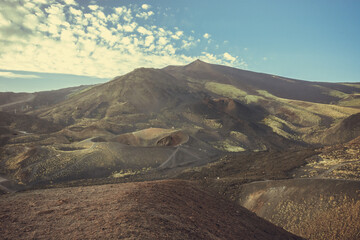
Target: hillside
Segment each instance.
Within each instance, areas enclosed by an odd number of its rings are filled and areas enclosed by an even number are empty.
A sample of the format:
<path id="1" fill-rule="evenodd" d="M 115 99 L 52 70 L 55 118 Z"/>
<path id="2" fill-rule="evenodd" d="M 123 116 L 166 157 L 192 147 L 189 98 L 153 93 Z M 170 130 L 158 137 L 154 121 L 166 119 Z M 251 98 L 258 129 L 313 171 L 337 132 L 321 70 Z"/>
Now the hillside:
<path id="1" fill-rule="evenodd" d="M 295 234 L 308 239 L 356 239 L 360 231 L 358 211 L 359 213 L 360 200 L 358 192 L 360 175 L 359 176 L 360 158 L 360 139 L 359 137 L 347 143 L 328 146 L 318 149 L 307 149 L 291 151 L 287 150 L 276 152 L 242 153 L 228 154 L 219 161 L 199 167 L 188 169 L 178 176 L 180 178 L 200 181 L 202 185 L 212 189 L 252 211 L 273 223 Z"/>
<path id="2" fill-rule="evenodd" d="M 165 71 L 179 79 L 189 82 L 198 89 L 205 89 L 211 94 L 231 98 L 249 106 L 256 106 L 267 110 L 262 122 L 279 135 L 287 139 L 304 141 L 311 144 L 319 143 L 323 135 L 323 130 L 335 125 L 339 121 L 353 114 L 358 113 L 360 104 L 356 100 L 359 93 L 359 84 L 328 83 L 310 82 L 292 79 L 266 74 L 247 71 L 219 65 L 209 64 L 198 60 L 186 66 L 170 66 L 163 69 Z"/>
<path id="3" fill-rule="evenodd" d="M 359 136 L 360 136 L 360 113 L 357 113 L 352 115 L 335 125 L 331 128 L 327 130 L 322 142 L 328 145 L 330 145 L 338 143 L 346 143 L 350 141 Z"/>
<path id="4" fill-rule="evenodd" d="M 360 185 L 358 181 L 327 180 L 321 179 L 292 179 L 294 180 L 273 181 L 253 183 L 242 185 L 239 190 L 240 194 L 236 197 L 239 204 L 254 212 L 259 216 L 264 218 L 279 226 L 295 234 L 311 239 L 357 239 L 360 233 L 359 215 L 360 205 L 358 194 L 356 192 Z"/>
<path id="5" fill-rule="evenodd" d="M 59 102 L 63 101 L 71 96 L 71 95 L 84 90 L 91 86 L 83 86 L 73 87 L 62 89 L 50 91 L 46 91 L 31 93 L 22 93 L 4 92 L 0 92 L 0 111 L 24 113 L 28 112 L 32 110 L 44 107 L 53 105 Z"/>
<path id="6" fill-rule="evenodd" d="M 257 239 L 287 239 L 302 239 L 262 219 L 245 209 L 230 202 L 215 194 L 205 191 L 194 183 L 182 181 L 158 181 L 154 182 L 132 183 L 110 185 L 41 190 L 0 197 L 0 239 L 28 239 L 32 238 L 43 239 L 53 238 L 84 239 L 221 239 L 242 239 L 246 240 Z"/>

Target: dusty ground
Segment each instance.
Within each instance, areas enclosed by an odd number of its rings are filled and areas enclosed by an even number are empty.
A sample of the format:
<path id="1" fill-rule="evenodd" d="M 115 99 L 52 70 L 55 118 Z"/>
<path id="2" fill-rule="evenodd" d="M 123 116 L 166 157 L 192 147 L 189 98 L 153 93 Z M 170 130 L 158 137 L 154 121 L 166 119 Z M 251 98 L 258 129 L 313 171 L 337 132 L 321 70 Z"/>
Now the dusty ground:
<path id="1" fill-rule="evenodd" d="M 40 190 L 4 195 L 0 196 L 0 239 L 301 239 L 258 217 L 249 211 L 218 196 L 203 190 L 194 183 L 186 181 L 162 181 L 94 186 Z"/>

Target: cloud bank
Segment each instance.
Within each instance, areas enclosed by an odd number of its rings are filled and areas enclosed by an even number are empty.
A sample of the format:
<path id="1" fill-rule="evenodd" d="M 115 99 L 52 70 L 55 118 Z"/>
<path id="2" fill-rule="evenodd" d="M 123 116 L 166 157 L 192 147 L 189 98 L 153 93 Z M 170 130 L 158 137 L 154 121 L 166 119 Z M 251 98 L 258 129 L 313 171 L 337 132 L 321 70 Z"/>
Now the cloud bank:
<path id="1" fill-rule="evenodd" d="M 19 74 L 11 72 L 4 72 L 0 71 L 0 77 L 9 78 L 29 78 L 31 79 L 36 78 L 40 78 L 40 77 L 36 75 L 24 74 Z"/>
<path id="2" fill-rule="evenodd" d="M 82 5 L 74 0 L 22 0 L 18 1 L 8 0 L 1 0 L 0 5 L 0 68 L 7 70 L 17 70 L 37 72 L 60 73 L 109 78 L 126 73 L 137 67 L 153 67 L 160 68 L 169 65 L 181 65 L 186 64 L 198 58 L 211 63 L 224 64 L 242 68 L 246 68 L 247 64 L 237 56 L 232 56 L 228 51 L 218 55 L 204 51 L 199 55 L 191 55 L 191 49 L 197 46 L 201 40 L 191 33 L 187 33 L 179 28 L 169 29 L 165 26 L 158 26 L 152 20 L 158 14 L 151 10 L 152 6 L 143 3 L 139 8 L 133 5 L 129 6 L 105 7 L 94 4 Z M 211 38 L 210 33 L 201 34 L 208 42 Z"/>

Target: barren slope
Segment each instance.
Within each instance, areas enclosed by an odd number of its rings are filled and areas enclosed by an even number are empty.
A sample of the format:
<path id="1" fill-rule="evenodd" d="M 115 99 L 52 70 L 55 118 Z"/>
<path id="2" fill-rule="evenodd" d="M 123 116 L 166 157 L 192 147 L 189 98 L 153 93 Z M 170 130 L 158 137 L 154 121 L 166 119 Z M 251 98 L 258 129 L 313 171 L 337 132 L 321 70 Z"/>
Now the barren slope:
<path id="1" fill-rule="evenodd" d="M 287 230 L 308 239 L 312 239 L 316 240 L 320 239 L 333 240 L 339 239 L 346 240 L 358 239 L 360 232 L 360 197 L 358 191 L 360 187 L 360 181 L 355 181 L 320 179 L 295 179 L 291 180 L 273 181 L 258 182 L 242 185 L 239 190 L 240 194 L 238 195 L 237 200 L 241 205 L 254 212 L 259 216 L 264 218 L 279 226 L 283 227 Z"/>
<path id="2" fill-rule="evenodd" d="M 54 239 L 58 238 L 77 239 L 256 239 L 260 240 L 273 239 L 301 239 L 275 226 L 251 213 L 245 209 L 227 201 L 221 197 L 205 191 L 192 183 L 183 181 L 163 181 L 159 182 L 147 182 L 72 188 L 40 190 L 9 195 L 0 197 L 0 239 Z"/>

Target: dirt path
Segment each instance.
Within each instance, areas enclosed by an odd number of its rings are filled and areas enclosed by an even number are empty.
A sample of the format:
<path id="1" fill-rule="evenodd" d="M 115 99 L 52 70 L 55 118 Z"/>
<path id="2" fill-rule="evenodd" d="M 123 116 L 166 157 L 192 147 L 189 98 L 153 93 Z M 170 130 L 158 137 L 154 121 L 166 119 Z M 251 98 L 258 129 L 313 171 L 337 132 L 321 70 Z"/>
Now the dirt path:
<path id="1" fill-rule="evenodd" d="M 313 177 L 313 178 L 318 179 L 325 179 L 327 174 L 328 174 L 337 169 L 343 166 L 351 163 L 356 163 L 360 161 L 358 160 L 354 160 L 356 161 L 349 161 L 337 164 L 331 167 L 322 173 Z"/>
<path id="2" fill-rule="evenodd" d="M 176 159 L 175 157 L 181 146 L 177 147 L 176 148 L 173 152 L 168 158 L 168 159 L 161 164 L 158 168 L 160 169 L 171 168 L 176 166 Z"/>
<path id="3" fill-rule="evenodd" d="M 5 192 L 9 193 L 13 193 L 17 191 L 14 191 L 16 190 L 10 189 L 2 184 L 10 181 L 9 180 L 5 178 L 0 176 L 0 189 Z"/>

